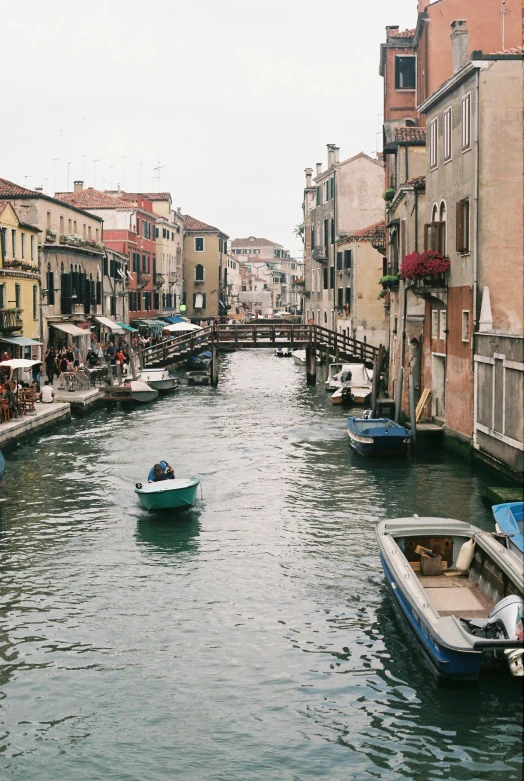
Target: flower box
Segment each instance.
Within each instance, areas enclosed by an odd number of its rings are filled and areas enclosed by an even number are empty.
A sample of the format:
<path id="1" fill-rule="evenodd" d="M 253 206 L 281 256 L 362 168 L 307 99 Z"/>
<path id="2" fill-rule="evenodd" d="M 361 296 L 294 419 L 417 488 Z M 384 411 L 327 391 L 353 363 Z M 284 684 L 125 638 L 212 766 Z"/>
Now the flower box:
<path id="1" fill-rule="evenodd" d="M 422 253 L 414 252 L 405 256 L 401 265 L 401 276 L 406 279 L 415 280 L 419 280 L 427 278 L 440 278 L 450 267 L 450 259 L 433 250 L 428 250 Z"/>

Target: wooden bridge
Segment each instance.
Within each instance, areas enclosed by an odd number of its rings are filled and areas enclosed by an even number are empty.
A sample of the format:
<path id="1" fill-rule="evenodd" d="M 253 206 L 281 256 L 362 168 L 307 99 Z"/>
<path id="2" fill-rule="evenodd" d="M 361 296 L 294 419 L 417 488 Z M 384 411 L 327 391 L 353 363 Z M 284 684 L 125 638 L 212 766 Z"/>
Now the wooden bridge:
<path id="1" fill-rule="evenodd" d="M 143 368 L 163 367 L 177 364 L 206 350 L 234 350 L 241 349 L 290 347 L 294 349 L 306 349 L 309 355 L 313 356 L 314 365 L 316 353 L 325 353 L 341 361 L 365 363 L 369 367 L 373 366 L 378 354 L 378 348 L 371 345 L 317 325 L 296 324 L 278 321 L 269 323 L 252 322 L 232 325 L 216 324 L 194 331 L 171 337 L 157 344 L 140 350 L 140 361 Z"/>

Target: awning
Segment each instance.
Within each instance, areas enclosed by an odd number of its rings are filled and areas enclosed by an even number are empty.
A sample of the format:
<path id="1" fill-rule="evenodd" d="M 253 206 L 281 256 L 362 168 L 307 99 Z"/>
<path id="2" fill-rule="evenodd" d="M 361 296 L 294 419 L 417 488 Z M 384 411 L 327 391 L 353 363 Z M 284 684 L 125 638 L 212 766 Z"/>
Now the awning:
<path id="1" fill-rule="evenodd" d="M 90 334 L 90 330 L 81 328 L 72 323 L 64 322 L 59 323 L 49 323 L 49 326 L 62 331 L 71 335 L 72 336 L 86 336 Z"/>
<path id="2" fill-rule="evenodd" d="M 4 342 L 18 346 L 30 346 L 32 345 L 41 346 L 42 342 L 32 339 L 28 337 L 21 336 L 15 337 L 17 336 L 8 337 L 0 336 L 0 342 Z"/>
<path id="3" fill-rule="evenodd" d="M 99 323 L 110 330 L 114 333 L 123 333 L 123 328 L 118 324 L 114 321 L 109 318 L 102 316 L 95 316 L 94 319 Z"/>
<path id="4" fill-rule="evenodd" d="M 133 321 L 138 325 L 143 327 L 147 327 L 159 333 L 162 329 L 162 322 L 157 320 L 149 319 L 141 319 Z"/>
<path id="5" fill-rule="evenodd" d="M 184 318 L 180 316 L 165 316 L 164 320 L 172 324 L 180 323 L 181 322 L 185 322 Z"/>
<path id="6" fill-rule="evenodd" d="M 132 332 L 137 332 L 138 329 L 135 328 L 129 325 L 125 324 L 121 322 L 118 322 L 118 325 L 123 329 Z"/>

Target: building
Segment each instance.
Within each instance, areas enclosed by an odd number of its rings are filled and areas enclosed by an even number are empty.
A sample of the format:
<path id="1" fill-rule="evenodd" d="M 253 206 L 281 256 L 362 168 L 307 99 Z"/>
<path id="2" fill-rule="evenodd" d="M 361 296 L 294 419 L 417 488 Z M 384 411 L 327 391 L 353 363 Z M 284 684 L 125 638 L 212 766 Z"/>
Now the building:
<path id="1" fill-rule="evenodd" d="M 39 258 L 42 283 L 42 312 L 40 333 L 43 344 L 62 345 L 73 340 L 83 348 L 87 348 L 91 328 L 97 325 L 96 316 L 104 316 L 103 281 L 103 261 L 105 253 L 102 233 L 103 219 L 80 208 L 44 194 L 41 190 L 31 190 L 4 179 L 0 179 L 0 199 L 8 199 L 13 206 L 20 222 L 38 227 L 40 233 Z"/>
<path id="2" fill-rule="evenodd" d="M 377 247 L 381 248 L 385 241 L 385 224 L 383 219 L 377 223 L 338 240 L 336 246 L 337 306 L 337 331 L 377 347 L 386 344 L 384 306 L 379 295 L 379 282 L 383 275 L 383 256 Z M 309 317 L 310 313 L 306 312 L 306 322 Z"/>
<path id="3" fill-rule="evenodd" d="M 337 306 L 340 285 L 336 273 L 336 241 L 383 219 L 384 205 L 382 197 L 384 189 L 384 169 L 381 161 L 374 160 L 363 152 L 339 163 L 339 148 L 332 144 L 328 144 L 327 168 L 323 171 L 321 162 L 316 164 L 314 206 L 311 201 L 312 189 L 310 169 L 306 169 L 306 185 L 303 202 L 304 222 L 308 227 L 309 235 L 305 237 L 305 255 L 307 267 L 306 284 L 306 309 L 318 325 L 337 330 Z"/>
<path id="4" fill-rule="evenodd" d="M 0 350 L 9 352 L 12 357 L 24 357 L 41 356 L 39 348 L 41 344 L 41 282 L 38 257 L 39 229 L 33 225 L 21 222 L 13 205 L 8 201 L 0 201 Z"/>
<path id="5" fill-rule="evenodd" d="M 455 74 L 419 106 L 429 129 L 427 160 L 425 225 L 425 247 L 449 256 L 450 270 L 435 282 L 420 280 L 425 302 L 423 375 L 425 387 L 432 388 L 431 414 L 441 419 L 449 433 L 475 447 L 482 456 L 517 473 L 523 471 L 524 435 L 523 404 L 524 370 L 523 333 L 524 319 L 524 238 L 522 216 L 524 210 L 522 141 L 523 135 L 522 94 L 523 52 L 489 54 L 474 51 L 471 61 L 464 59 L 468 48 L 466 23 L 462 20 L 454 22 L 452 36 L 459 50 L 454 55 Z"/>
<path id="6" fill-rule="evenodd" d="M 242 320 L 244 315 L 244 310 L 243 306 L 240 302 L 240 296 L 243 286 L 243 262 L 238 256 L 228 252 L 226 259 L 224 290 L 225 300 L 227 304 L 227 316 L 236 320 Z"/>
<path id="7" fill-rule="evenodd" d="M 227 252 L 228 236 L 216 227 L 207 224 L 188 215 L 184 215 L 184 288 L 186 313 L 188 317 L 198 320 L 205 320 L 227 316 L 226 286 Z"/>
<path id="8" fill-rule="evenodd" d="M 55 194 L 61 200 L 77 208 L 83 209 L 104 222 L 104 245 L 128 259 L 128 308 L 130 322 L 149 325 L 146 321 L 150 320 L 160 311 L 160 281 L 157 274 L 155 232 L 156 217 L 153 213 L 152 202 L 139 194 L 136 199 L 129 200 L 92 188 L 84 189 L 82 181 L 75 181 L 73 192 L 62 192 Z"/>
<path id="9" fill-rule="evenodd" d="M 301 308 L 302 287 L 295 285 L 295 280 L 303 277 L 301 265 L 282 245 L 262 237 L 248 236 L 250 237 L 234 239 L 231 243 L 232 253 L 247 261 L 250 273 L 246 275 L 243 294 L 240 300 L 250 308 L 245 310 L 267 315 L 280 311 L 295 313 Z M 265 296 L 257 296 L 253 294 L 270 292 L 270 300 Z"/>

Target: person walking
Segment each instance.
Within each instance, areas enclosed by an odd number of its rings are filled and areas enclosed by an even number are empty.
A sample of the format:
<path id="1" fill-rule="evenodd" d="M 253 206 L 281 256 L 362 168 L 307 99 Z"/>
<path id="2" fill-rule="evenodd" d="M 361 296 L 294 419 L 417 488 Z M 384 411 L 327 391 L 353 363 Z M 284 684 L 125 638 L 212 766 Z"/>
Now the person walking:
<path id="1" fill-rule="evenodd" d="M 50 384 L 52 384 L 55 373 L 58 377 L 58 374 L 56 364 L 56 355 L 54 349 L 50 347 L 45 354 L 44 359 L 47 377 Z"/>

